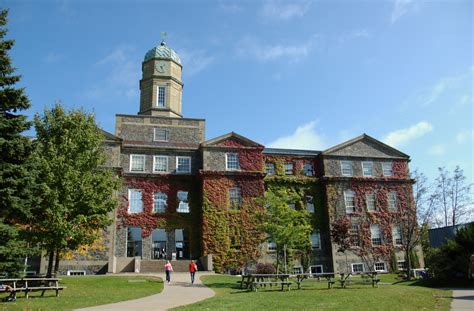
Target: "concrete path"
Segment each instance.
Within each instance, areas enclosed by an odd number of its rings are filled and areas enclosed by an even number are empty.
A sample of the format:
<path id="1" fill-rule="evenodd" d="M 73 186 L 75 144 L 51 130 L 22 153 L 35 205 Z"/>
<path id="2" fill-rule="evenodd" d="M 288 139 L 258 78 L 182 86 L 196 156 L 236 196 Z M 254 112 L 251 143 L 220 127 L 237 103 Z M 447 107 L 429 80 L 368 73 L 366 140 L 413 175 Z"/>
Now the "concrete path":
<path id="1" fill-rule="evenodd" d="M 190 277 L 189 273 L 179 272 L 175 272 L 172 274 L 170 284 L 164 283 L 164 290 L 159 294 L 154 295 L 138 299 L 87 308 L 77 309 L 81 311 L 101 311 L 112 310 L 116 311 L 127 310 L 127 311 L 134 310 L 166 310 L 172 308 L 197 302 L 214 296 L 215 294 L 212 290 L 203 285 L 200 280 L 200 276 L 214 274 L 211 272 L 197 272 L 194 285 L 190 283 Z M 152 274 L 158 276 L 165 280 L 165 273 Z"/>
<path id="2" fill-rule="evenodd" d="M 462 288 L 464 289 L 451 289 L 453 290 L 453 294 L 452 295 L 453 299 L 451 305 L 451 310 L 454 311 L 470 311 L 474 310 L 474 289 L 470 288 L 472 289 Z"/>

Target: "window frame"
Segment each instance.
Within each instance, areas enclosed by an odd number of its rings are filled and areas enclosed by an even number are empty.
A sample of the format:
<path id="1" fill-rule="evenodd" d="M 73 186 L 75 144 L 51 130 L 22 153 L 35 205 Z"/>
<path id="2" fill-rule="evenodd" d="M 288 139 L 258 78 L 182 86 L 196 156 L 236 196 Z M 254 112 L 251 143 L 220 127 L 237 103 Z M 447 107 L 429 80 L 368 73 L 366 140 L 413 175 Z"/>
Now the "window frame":
<path id="1" fill-rule="evenodd" d="M 153 205 L 152 212 L 156 214 L 159 214 L 166 213 L 168 203 L 167 205 L 167 203 L 168 197 L 166 193 L 159 191 L 153 193 Z M 158 210 L 156 207 L 157 203 L 161 202 L 160 201 L 164 202 L 163 204 L 163 208 L 162 210 Z M 158 195 L 160 194 L 164 195 L 164 199 L 162 198 L 156 198 L 156 195 Z"/>
<path id="2" fill-rule="evenodd" d="M 379 272 L 387 272 L 387 264 L 385 262 L 381 261 L 382 262 L 375 262 L 374 265 L 374 271 Z M 383 264 L 383 269 L 379 269 L 377 268 L 377 264 Z"/>
<path id="3" fill-rule="evenodd" d="M 366 207 L 368 212 L 375 212 L 377 211 L 376 200 L 376 194 L 372 192 L 366 194 Z M 372 200 L 369 200 L 369 196 L 373 196 L 373 208 L 369 209 L 369 202 Z"/>
<path id="4" fill-rule="evenodd" d="M 233 210 L 239 210 L 242 204 L 242 193 L 241 188 L 237 187 L 232 187 L 228 189 L 229 201 L 229 208 Z M 234 196 L 231 194 L 235 193 L 233 194 L 237 193 L 238 195 L 239 196 Z"/>
<path id="5" fill-rule="evenodd" d="M 320 265 L 313 265 L 309 266 L 309 271 L 312 275 L 316 274 L 320 274 L 324 273 L 324 269 L 322 264 L 318 264 Z M 320 273 L 317 272 L 313 273 L 312 270 L 313 267 L 318 268 L 316 267 L 320 267 L 321 271 Z"/>
<path id="6" fill-rule="evenodd" d="M 356 208 L 355 205 L 355 192 L 351 190 L 344 190 L 343 194 L 344 198 L 344 203 L 346 214 L 350 214 L 354 213 Z M 347 204 L 348 202 L 347 198 L 347 194 L 349 194 L 350 192 L 353 198 L 353 204 L 352 206 L 348 206 Z M 350 211 L 348 211 L 348 208 L 352 208 L 352 210 Z"/>
<path id="7" fill-rule="evenodd" d="M 142 213 L 144 212 L 143 201 L 143 192 L 141 189 L 137 189 L 133 188 L 134 189 L 128 189 L 128 208 L 127 210 L 128 214 L 137 214 Z M 131 201 L 131 195 L 132 191 L 135 192 L 137 192 L 141 194 L 141 211 L 131 211 L 131 205 L 132 207 Z"/>
<path id="8" fill-rule="evenodd" d="M 226 153 L 225 156 L 226 170 L 233 171 L 240 170 L 240 166 L 239 155 L 238 153 L 233 152 L 231 153 Z M 229 160 L 230 156 L 235 156 L 235 161 L 233 160 L 231 161 Z M 230 167 L 229 164 L 231 163 L 236 165 L 236 167 Z"/>
<path id="9" fill-rule="evenodd" d="M 351 269 L 352 273 L 361 273 L 365 272 L 365 268 L 363 263 L 351 263 Z M 358 265 L 357 266 L 361 265 L 360 266 L 362 267 L 362 270 L 360 271 L 354 271 L 354 266 Z"/>
<path id="10" fill-rule="evenodd" d="M 191 173 L 192 168 L 192 164 L 191 160 L 192 160 L 191 156 L 176 156 L 176 173 L 179 174 L 187 174 Z M 187 171 L 180 171 L 179 168 L 179 159 L 188 159 L 189 161 L 189 170 Z"/>
<path id="11" fill-rule="evenodd" d="M 389 162 L 382 162 L 382 172 L 383 176 L 388 177 L 392 177 L 393 175 L 393 162 L 391 161 Z M 386 170 L 387 171 L 385 167 L 386 165 L 390 165 L 390 174 L 386 174 Z"/>
<path id="12" fill-rule="evenodd" d="M 397 268 L 399 271 L 403 271 L 406 270 L 406 265 L 407 267 L 406 260 L 397 260 Z M 402 265 L 400 264 L 403 263 Z M 400 267 L 401 266 L 403 267 Z"/>
<path id="13" fill-rule="evenodd" d="M 362 173 L 363 177 L 374 177 L 374 165 L 373 161 L 362 161 L 361 164 L 362 169 Z M 370 165 L 370 175 L 365 172 L 366 169 L 365 165 Z"/>
<path id="14" fill-rule="evenodd" d="M 387 207 L 390 212 L 396 212 L 398 211 L 397 204 L 398 203 L 397 196 L 397 192 L 395 191 L 391 191 L 387 193 Z M 393 207 L 392 207 L 390 203 L 392 201 L 393 201 Z M 392 200 L 391 201 L 392 196 L 393 194 L 393 200 Z"/>
<path id="15" fill-rule="evenodd" d="M 166 128 L 156 127 L 158 128 L 154 128 L 153 133 L 153 141 L 162 142 L 168 142 L 169 140 L 169 138 L 170 130 Z M 157 130 L 162 130 L 164 133 L 165 138 L 164 140 L 160 139 L 157 139 Z"/>
<path id="16" fill-rule="evenodd" d="M 322 248 L 321 241 L 321 237 L 320 230 L 314 230 L 311 234 L 310 238 L 311 242 L 311 246 L 313 250 L 317 250 L 315 249 L 321 250 Z M 316 238 L 315 240 L 319 243 L 313 243 L 313 237 L 317 237 Z"/>
<path id="17" fill-rule="evenodd" d="M 351 226 L 349 230 L 349 233 L 353 246 L 359 247 L 360 245 L 360 224 L 356 223 L 351 223 Z"/>
<path id="18" fill-rule="evenodd" d="M 303 164 L 303 174 L 306 176 L 310 177 L 314 176 L 314 165 L 311 163 L 307 162 Z M 310 168 L 310 170 L 307 169 L 307 166 L 311 167 Z"/>
<path id="19" fill-rule="evenodd" d="M 144 154 L 130 154 L 129 161 L 129 172 L 137 173 L 141 173 L 146 172 L 146 155 Z M 133 159 L 136 157 L 142 157 L 143 159 L 143 169 L 141 170 L 132 170 L 133 164 Z"/>
<path id="20" fill-rule="evenodd" d="M 294 163 L 292 162 L 285 162 L 284 165 L 284 171 L 285 175 L 294 175 Z M 291 164 L 291 173 L 287 167 L 288 166 L 290 166 Z"/>
<path id="21" fill-rule="evenodd" d="M 165 173 L 169 172 L 169 156 L 158 155 L 154 155 L 153 158 L 153 173 Z M 164 171 L 158 170 L 156 170 L 157 159 L 159 158 L 166 159 L 165 163 L 166 161 L 165 169 Z"/>
<path id="22" fill-rule="evenodd" d="M 176 211 L 178 213 L 190 213 L 189 198 L 189 191 L 182 190 L 178 190 L 176 193 L 177 206 Z M 186 200 L 181 201 L 179 197 L 179 193 L 186 193 Z M 186 209 L 180 209 L 181 203 L 182 201 L 184 206 L 185 203 L 186 205 Z"/>
<path id="23" fill-rule="evenodd" d="M 402 234 L 401 227 L 397 225 L 393 225 L 392 228 L 392 235 L 393 245 L 398 246 L 402 246 L 403 244 L 403 239 Z M 396 233 L 398 234 L 395 234 Z"/>
<path id="24" fill-rule="evenodd" d="M 156 98 L 156 107 L 159 108 L 166 108 L 166 99 L 167 87 L 164 85 L 157 85 Z M 163 91 L 163 94 L 162 96 L 163 102 L 161 106 L 160 102 L 161 97 L 160 94 L 160 89 L 164 90 Z"/>
<path id="25" fill-rule="evenodd" d="M 268 241 L 267 244 L 267 252 L 276 252 L 277 250 L 277 245 L 276 243 L 272 241 Z M 273 246 L 274 244 L 274 248 Z"/>
<path id="26" fill-rule="evenodd" d="M 342 160 L 340 161 L 341 171 L 341 175 L 347 177 L 352 177 L 353 175 L 353 161 L 346 160 Z M 345 174 L 344 171 L 344 165 L 349 165 L 350 170 L 350 174 Z"/>
<path id="27" fill-rule="evenodd" d="M 265 165 L 265 173 L 268 175 L 275 175 L 275 164 L 271 162 L 266 162 Z M 271 172 L 269 172 L 269 166 L 271 166 Z"/>
<path id="28" fill-rule="evenodd" d="M 382 230 L 380 224 L 370 224 L 370 228 L 371 242 L 372 246 L 379 246 L 383 245 Z M 375 238 L 373 232 L 372 228 L 377 228 L 378 234 L 377 238 L 376 236 Z"/>

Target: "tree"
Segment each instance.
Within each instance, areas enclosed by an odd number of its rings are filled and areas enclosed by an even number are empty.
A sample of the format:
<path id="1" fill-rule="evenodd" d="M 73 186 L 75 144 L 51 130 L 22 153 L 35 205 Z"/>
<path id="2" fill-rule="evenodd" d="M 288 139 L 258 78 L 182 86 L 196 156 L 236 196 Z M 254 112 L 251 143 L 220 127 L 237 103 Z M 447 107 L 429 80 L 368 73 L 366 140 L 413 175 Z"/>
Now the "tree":
<path id="1" fill-rule="evenodd" d="M 116 201 L 113 195 L 119 186 L 118 179 L 113 177 L 111 170 L 101 167 L 105 162 L 105 155 L 102 146 L 104 137 L 100 129 L 96 126 L 94 116 L 81 110 L 66 111 L 58 104 L 50 110 L 46 110 L 42 116 L 36 114 L 34 120 L 37 136 L 37 146 L 35 154 L 35 159 L 40 166 L 38 182 L 44 184 L 45 188 L 42 193 L 38 194 L 41 198 L 41 203 L 34 210 L 35 221 L 33 227 L 37 241 L 43 249 L 47 251 L 49 255 L 48 275 L 52 274 L 52 264 L 55 260 L 54 272 L 57 272 L 61 253 L 78 249 L 81 245 L 93 243 L 100 233 L 110 222 L 108 214 L 116 207 Z"/>
<path id="2" fill-rule="evenodd" d="M 18 272 L 23 265 L 22 261 L 29 252 L 24 235 L 26 226 L 24 225 L 30 214 L 30 207 L 32 203 L 32 184 L 33 178 L 29 160 L 32 150 L 32 143 L 27 137 L 20 135 L 32 125 L 26 120 L 26 116 L 19 114 L 18 112 L 30 108 L 30 102 L 23 89 L 13 87 L 20 79 L 20 75 L 14 75 L 15 69 L 12 65 L 8 53 L 14 44 L 14 40 L 5 40 L 8 10 L 1 10 L 0 15 L 0 199 L 0 271 L 14 274 Z"/>
<path id="3" fill-rule="evenodd" d="M 294 250 L 298 250 L 304 254 L 311 250 L 311 242 L 310 237 L 312 230 L 309 214 L 305 209 L 298 210 L 290 208 L 288 204 L 292 201 L 283 189 L 274 193 L 270 192 L 266 193 L 265 198 L 265 204 L 266 210 L 263 216 L 264 219 L 261 228 L 268 236 L 269 241 L 276 243 L 277 249 L 277 273 L 279 270 L 279 263 L 283 260 L 285 272 L 287 274 L 287 265 L 289 260 L 288 256 L 288 251 Z"/>

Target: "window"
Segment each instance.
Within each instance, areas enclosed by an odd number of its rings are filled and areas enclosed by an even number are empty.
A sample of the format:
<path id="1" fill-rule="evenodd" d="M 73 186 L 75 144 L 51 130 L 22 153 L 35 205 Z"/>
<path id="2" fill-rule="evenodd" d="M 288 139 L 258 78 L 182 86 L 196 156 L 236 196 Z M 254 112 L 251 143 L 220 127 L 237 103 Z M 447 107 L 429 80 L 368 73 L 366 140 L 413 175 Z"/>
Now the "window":
<path id="1" fill-rule="evenodd" d="M 406 261 L 404 260 L 400 260 L 398 261 L 397 262 L 397 266 L 398 270 L 406 270 Z"/>
<path id="2" fill-rule="evenodd" d="M 382 241 L 380 227 L 378 224 L 371 224 L 370 227 L 371 237 L 372 245 L 381 245 L 382 243 Z"/>
<path id="3" fill-rule="evenodd" d="M 157 107 L 165 107 L 165 97 L 166 87 L 164 86 L 158 86 L 157 93 Z"/>
<path id="4" fill-rule="evenodd" d="M 273 252 L 277 250 L 277 244 L 274 242 L 268 242 L 267 244 L 267 248 L 268 252 Z"/>
<path id="5" fill-rule="evenodd" d="M 226 153 L 226 170 L 236 170 L 240 169 L 239 162 L 238 154 L 236 153 Z"/>
<path id="6" fill-rule="evenodd" d="M 231 208 L 234 209 L 239 209 L 241 204 L 241 192 L 240 188 L 234 187 L 229 189 L 229 203 Z"/>
<path id="7" fill-rule="evenodd" d="M 153 229 L 152 232 L 152 259 L 166 259 L 167 255 L 167 242 L 168 238 L 165 229 Z"/>
<path id="8" fill-rule="evenodd" d="M 166 212 L 167 200 L 167 196 L 165 193 L 159 192 L 155 192 L 154 195 L 153 208 L 153 212 L 156 213 L 164 213 Z"/>
<path id="9" fill-rule="evenodd" d="M 274 163 L 266 163 L 265 168 L 266 174 L 270 175 L 274 175 L 275 173 L 275 167 Z"/>
<path id="10" fill-rule="evenodd" d="M 285 175 L 293 175 L 293 163 L 285 163 L 284 165 L 285 171 Z"/>
<path id="11" fill-rule="evenodd" d="M 139 213 L 143 212 L 142 192 L 139 190 L 129 189 L 129 213 Z"/>
<path id="12" fill-rule="evenodd" d="M 168 157 L 166 156 L 154 156 L 154 160 L 153 171 L 156 172 L 167 172 L 168 170 Z"/>
<path id="13" fill-rule="evenodd" d="M 169 141 L 169 131 L 168 129 L 158 128 L 154 128 L 154 141 L 161 141 L 165 142 Z"/>
<path id="14" fill-rule="evenodd" d="M 131 154 L 130 157 L 130 171 L 133 172 L 144 172 L 145 170 L 145 155 L 139 155 Z"/>
<path id="15" fill-rule="evenodd" d="M 323 272 L 323 265 L 312 265 L 314 266 L 310 266 L 310 273 L 313 274 L 322 274 Z"/>
<path id="16" fill-rule="evenodd" d="M 127 230 L 127 235 L 126 256 L 128 257 L 132 257 L 141 256 L 142 254 L 142 232 L 141 228 L 137 227 L 128 227 Z"/>
<path id="17" fill-rule="evenodd" d="M 351 213 L 355 212 L 355 194 L 354 192 L 350 190 L 346 190 L 345 192 L 344 190 L 344 197 L 345 203 L 346 213 Z"/>
<path id="18" fill-rule="evenodd" d="M 383 176 L 392 176 L 393 174 L 392 162 L 383 162 L 382 164 Z"/>
<path id="19" fill-rule="evenodd" d="M 370 211 L 376 211 L 376 199 L 375 194 L 371 193 L 370 193 L 366 195 L 367 205 L 367 210 Z"/>
<path id="20" fill-rule="evenodd" d="M 364 177 L 372 177 L 373 175 L 373 162 L 362 162 L 362 166 L 363 174 Z"/>
<path id="21" fill-rule="evenodd" d="M 351 265 L 353 274 L 354 273 L 360 273 L 364 272 L 364 265 L 361 263 L 354 263 L 352 264 Z"/>
<path id="22" fill-rule="evenodd" d="M 320 234 L 319 230 L 315 230 L 311 235 L 311 240 L 312 248 L 315 249 L 321 249 L 321 241 Z"/>
<path id="23" fill-rule="evenodd" d="M 314 213 L 314 209 L 313 196 L 307 195 L 305 197 L 306 204 L 306 208 L 309 213 Z"/>
<path id="24" fill-rule="evenodd" d="M 186 253 L 188 252 L 187 241 L 188 241 L 187 236 L 187 232 L 183 229 L 175 229 L 175 242 L 176 254 L 177 258 L 184 258 L 185 256 L 185 251 Z"/>
<path id="25" fill-rule="evenodd" d="M 288 208 L 294 210 L 296 210 L 296 207 L 294 203 L 288 203 Z"/>
<path id="26" fill-rule="evenodd" d="M 380 272 L 384 272 L 386 271 L 386 267 L 384 262 L 376 262 L 374 265 L 375 272 L 376 271 Z"/>
<path id="27" fill-rule="evenodd" d="M 393 227 L 392 228 L 392 235 L 393 243 L 396 245 L 402 245 L 402 237 L 401 230 L 399 226 L 395 226 Z"/>
<path id="28" fill-rule="evenodd" d="M 294 268 L 293 266 L 293 270 L 292 273 L 295 274 L 302 274 L 303 272 L 303 267 L 301 266 L 295 266 Z"/>
<path id="29" fill-rule="evenodd" d="M 179 156 L 177 156 L 176 159 L 176 172 L 179 173 L 190 173 L 191 171 L 191 157 Z"/>
<path id="30" fill-rule="evenodd" d="M 179 203 L 178 206 L 177 212 L 182 213 L 188 213 L 190 212 L 189 208 L 188 197 L 188 192 L 184 191 L 178 191 L 177 194 L 177 198 Z"/>
<path id="31" fill-rule="evenodd" d="M 360 240 L 359 229 L 359 225 L 355 223 L 352 223 L 351 226 L 350 232 L 349 232 L 351 237 L 351 241 L 354 246 L 360 246 Z"/>
<path id="32" fill-rule="evenodd" d="M 392 192 L 388 193 L 388 207 L 389 211 L 396 211 L 397 209 L 397 207 L 396 192 Z"/>
<path id="33" fill-rule="evenodd" d="M 352 163 L 351 161 L 341 161 L 341 171 L 343 176 L 353 176 Z"/>
<path id="34" fill-rule="evenodd" d="M 312 176 L 314 175 L 313 166 L 311 163 L 305 163 L 303 169 L 305 177 L 306 176 Z"/>

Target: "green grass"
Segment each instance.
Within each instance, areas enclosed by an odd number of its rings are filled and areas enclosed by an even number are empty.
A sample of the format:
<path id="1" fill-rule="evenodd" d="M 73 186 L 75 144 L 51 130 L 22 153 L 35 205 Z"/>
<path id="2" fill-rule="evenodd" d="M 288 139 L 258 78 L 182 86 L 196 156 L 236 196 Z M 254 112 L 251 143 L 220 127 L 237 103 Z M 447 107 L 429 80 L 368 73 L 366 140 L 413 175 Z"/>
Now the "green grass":
<path id="1" fill-rule="evenodd" d="M 394 285 L 379 285 L 378 289 L 368 285 L 350 285 L 345 289 L 341 289 L 337 282 L 333 289 L 327 289 L 327 283 L 303 283 L 301 290 L 297 290 L 295 283 L 291 291 L 281 291 L 277 289 L 259 289 L 257 293 L 241 290 L 237 282 L 241 278 L 230 276 L 203 276 L 201 281 L 216 292 L 216 296 L 201 302 L 180 308 L 179 310 L 313 310 L 395 310 L 449 310 L 451 299 L 451 291 L 430 288 L 415 285 L 417 282 L 401 282 Z M 396 282 L 394 275 L 386 275 L 382 277 L 383 282 Z"/>
<path id="2" fill-rule="evenodd" d="M 158 278 L 135 276 L 126 277 L 120 276 L 82 276 L 80 277 L 62 277 L 61 286 L 66 286 L 67 288 L 60 292 L 60 297 L 55 297 L 55 291 L 45 291 L 45 297 L 40 297 L 41 292 L 33 292 L 29 299 L 25 299 L 23 293 L 18 293 L 17 302 L 0 302 L 0 310 L 69 310 L 73 309 L 117 302 L 144 297 L 161 292 L 163 288 L 163 283 L 162 279 Z M 1 294 L 2 298 L 7 295 Z"/>

